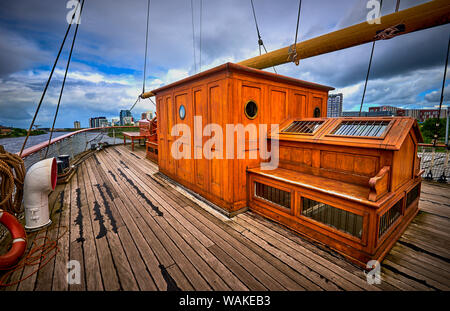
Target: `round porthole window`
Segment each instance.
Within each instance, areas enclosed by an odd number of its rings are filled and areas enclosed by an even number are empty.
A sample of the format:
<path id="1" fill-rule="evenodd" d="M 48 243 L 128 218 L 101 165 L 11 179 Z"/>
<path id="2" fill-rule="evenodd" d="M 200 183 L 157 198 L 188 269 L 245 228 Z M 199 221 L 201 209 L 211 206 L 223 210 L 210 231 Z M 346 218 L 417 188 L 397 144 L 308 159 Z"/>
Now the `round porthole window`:
<path id="1" fill-rule="evenodd" d="M 179 109 L 179 116 L 181 120 L 184 120 L 186 115 L 186 113 L 185 106 L 183 105 L 181 105 Z"/>
<path id="2" fill-rule="evenodd" d="M 321 115 L 321 111 L 319 107 L 316 107 L 314 110 L 314 116 L 315 118 L 319 118 Z"/>
<path id="3" fill-rule="evenodd" d="M 254 100 L 250 100 L 246 103 L 244 111 L 247 118 L 251 119 L 255 119 L 257 115 L 258 111 L 258 107 Z"/>

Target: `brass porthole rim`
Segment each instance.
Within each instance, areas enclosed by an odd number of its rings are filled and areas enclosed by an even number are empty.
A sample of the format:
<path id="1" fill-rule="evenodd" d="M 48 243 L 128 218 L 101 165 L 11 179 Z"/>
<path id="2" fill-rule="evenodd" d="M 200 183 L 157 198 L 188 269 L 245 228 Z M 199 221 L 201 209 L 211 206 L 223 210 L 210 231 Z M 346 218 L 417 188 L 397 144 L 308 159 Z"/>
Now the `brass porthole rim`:
<path id="1" fill-rule="evenodd" d="M 251 120 L 255 119 L 258 115 L 259 109 L 258 105 L 255 100 L 251 99 L 247 101 L 244 107 L 244 113 L 247 118 Z M 255 104 L 257 109 L 256 110 L 256 114 L 252 117 L 247 114 L 247 109 L 246 111 L 247 105 L 251 102 L 253 102 Z"/>
<path id="2" fill-rule="evenodd" d="M 316 106 L 313 111 L 313 118 L 317 118 L 321 118 L 322 110 L 320 106 Z M 320 115 L 316 117 L 315 114 L 315 113 L 318 108 L 319 114 Z"/>
<path id="3" fill-rule="evenodd" d="M 186 109 L 184 105 L 182 104 L 181 104 L 178 110 L 178 113 L 181 120 L 184 120 L 186 116 Z M 184 111 L 184 114 L 182 118 L 181 113 L 181 109 L 185 110 Z"/>

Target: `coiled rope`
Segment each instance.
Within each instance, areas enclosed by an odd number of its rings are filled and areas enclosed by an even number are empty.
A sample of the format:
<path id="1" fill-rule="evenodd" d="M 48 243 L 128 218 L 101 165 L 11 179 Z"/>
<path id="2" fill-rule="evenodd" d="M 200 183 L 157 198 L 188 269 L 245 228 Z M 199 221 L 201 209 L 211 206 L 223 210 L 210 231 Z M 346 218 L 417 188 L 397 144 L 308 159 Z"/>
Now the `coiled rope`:
<path id="1" fill-rule="evenodd" d="M 23 211 L 22 205 L 24 181 L 26 172 L 23 160 L 18 155 L 9 153 L 4 150 L 3 146 L 0 146 L 0 176 L 1 180 L 0 185 L 0 207 L 10 213 L 17 215 Z"/>

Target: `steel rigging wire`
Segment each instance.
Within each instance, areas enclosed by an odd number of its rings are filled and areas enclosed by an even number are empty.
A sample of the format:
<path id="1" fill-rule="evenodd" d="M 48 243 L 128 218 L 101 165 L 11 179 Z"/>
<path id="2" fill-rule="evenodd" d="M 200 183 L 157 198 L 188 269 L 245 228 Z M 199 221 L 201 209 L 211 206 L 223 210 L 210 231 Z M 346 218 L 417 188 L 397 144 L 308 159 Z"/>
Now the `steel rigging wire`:
<path id="1" fill-rule="evenodd" d="M 56 121 L 58 114 L 61 101 L 67 76 L 70 64 L 74 46 L 77 35 L 81 17 L 82 12 L 84 5 L 84 0 L 83 1 L 81 5 L 80 12 L 74 34 L 68 59 L 62 84 L 56 109 L 50 134 L 44 158 L 47 158 L 48 153 L 51 141 L 53 134 Z"/>
<path id="2" fill-rule="evenodd" d="M 261 45 L 264 49 L 265 53 L 269 53 L 268 52 L 263 42 L 262 37 L 260 33 L 257 21 L 253 0 L 250 0 L 252 8 L 253 15 L 255 23 L 258 39 L 259 55 L 261 55 Z M 276 74 L 277 72 L 274 65 L 273 68 L 273 69 Z"/>
<path id="3" fill-rule="evenodd" d="M 80 4 L 80 2 L 78 2 L 71 19 L 71 23 L 68 26 L 63 40 L 61 44 L 56 58 L 52 68 L 48 79 L 45 86 L 39 102 L 34 115 L 32 121 L 28 130 L 27 135 L 22 145 L 19 155 L 20 156 L 22 155 L 24 148 L 27 142 L 35 121 L 41 106 L 50 82 L 57 64 L 63 48 L 71 27 L 73 21 L 74 21 L 76 13 Z"/>

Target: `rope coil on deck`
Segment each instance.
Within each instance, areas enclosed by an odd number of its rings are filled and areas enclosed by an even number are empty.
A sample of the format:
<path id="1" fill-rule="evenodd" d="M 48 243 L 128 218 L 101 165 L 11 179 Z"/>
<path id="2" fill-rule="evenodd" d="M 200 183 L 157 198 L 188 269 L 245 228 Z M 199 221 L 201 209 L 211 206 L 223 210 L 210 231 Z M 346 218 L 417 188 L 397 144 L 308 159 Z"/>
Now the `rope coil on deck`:
<path id="1" fill-rule="evenodd" d="M 38 237 L 35 238 L 31 244 L 30 249 L 27 255 L 23 257 L 21 261 L 14 266 L 7 269 L 8 270 L 0 279 L 0 287 L 7 287 L 11 286 L 16 285 L 29 278 L 40 270 L 50 262 L 60 251 L 60 249 L 58 245 L 58 241 L 68 232 L 68 228 L 65 226 L 60 226 L 59 228 L 65 230 L 54 240 L 50 239 L 47 235 Z M 33 271 L 19 280 L 7 283 L 7 281 L 11 275 L 15 272 L 25 268 L 27 266 L 38 266 L 38 268 Z M 44 229 L 36 234 L 44 232 L 48 229 Z M 58 227 L 54 227 L 53 230 L 58 228 Z M 43 243 L 38 244 L 41 240 Z"/>

